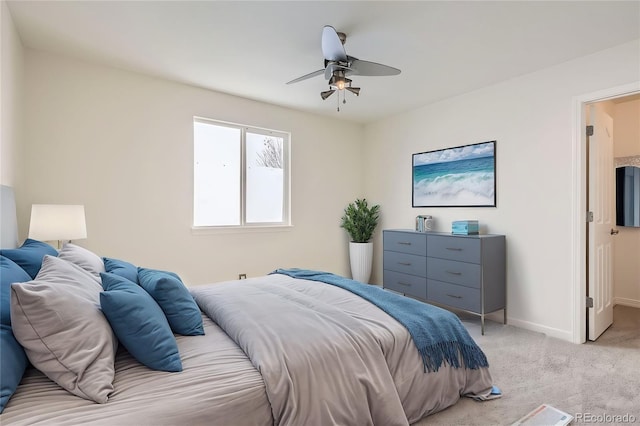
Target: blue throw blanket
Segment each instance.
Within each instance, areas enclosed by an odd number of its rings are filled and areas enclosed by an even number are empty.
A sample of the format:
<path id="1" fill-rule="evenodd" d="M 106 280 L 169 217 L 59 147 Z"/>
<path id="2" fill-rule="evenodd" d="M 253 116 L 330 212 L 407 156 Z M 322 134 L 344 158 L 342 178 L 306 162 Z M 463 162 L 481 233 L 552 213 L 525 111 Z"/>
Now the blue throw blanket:
<path id="1" fill-rule="evenodd" d="M 375 305 L 402 324 L 409 332 L 423 360 L 425 371 L 437 371 L 442 364 L 446 363 L 456 368 L 464 367 L 474 369 L 489 366 L 485 355 L 468 333 L 457 316 L 449 311 L 406 297 L 386 291 L 375 286 L 366 285 L 353 280 L 330 273 L 293 268 L 291 269 L 278 269 L 272 273 L 284 274 L 294 278 L 318 281 L 334 285 L 350 291 Z"/>

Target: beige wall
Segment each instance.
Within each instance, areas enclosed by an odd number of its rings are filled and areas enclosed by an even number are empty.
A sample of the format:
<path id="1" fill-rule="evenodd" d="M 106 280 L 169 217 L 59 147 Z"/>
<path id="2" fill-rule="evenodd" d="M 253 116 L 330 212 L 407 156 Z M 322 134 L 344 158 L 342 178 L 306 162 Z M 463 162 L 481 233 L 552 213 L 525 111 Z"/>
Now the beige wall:
<path id="1" fill-rule="evenodd" d="M 573 298 L 571 252 L 573 245 L 571 191 L 574 180 L 572 145 L 575 97 L 638 81 L 639 44 L 634 42 L 385 119 L 364 127 L 131 73 L 25 49 L 24 159 L 12 164 L 25 175 L 16 182 L 21 235 L 25 237 L 31 203 L 85 203 L 89 238 L 79 243 L 102 255 L 123 258 L 141 265 L 175 270 L 191 285 L 236 278 L 237 274 L 261 275 L 277 267 L 303 267 L 324 269 L 348 275 L 347 235 L 338 225 L 345 204 L 362 195 L 382 206 L 382 222 L 375 236 L 374 282 L 382 282 L 381 229 L 386 228 L 411 228 L 417 214 L 434 214 L 437 230 L 448 231 L 452 219 L 480 219 L 483 231 L 507 235 L 508 293 L 509 320 L 512 324 L 571 340 Z M 292 131 L 292 154 L 293 230 L 279 232 L 193 235 L 191 231 L 192 119 L 194 115 Z M 497 208 L 463 208 L 411 209 L 411 153 L 496 139 L 497 143 Z"/>
<path id="2" fill-rule="evenodd" d="M 436 230 L 450 232 L 451 221 L 461 219 L 479 219 L 484 232 L 505 234 L 507 239 L 507 292 L 509 321 L 515 325 L 539 331 L 572 341 L 574 293 L 573 282 L 572 245 L 574 241 L 571 195 L 574 173 L 571 166 L 575 156 L 572 147 L 575 97 L 638 81 L 639 42 L 627 44 L 489 87 L 427 106 L 365 126 L 366 151 L 365 190 L 367 197 L 381 204 L 383 215 L 382 228 L 412 228 L 417 214 L 431 214 L 435 217 Z M 411 157 L 413 153 L 497 139 L 497 208 L 411 208 Z M 382 240 L 377 232 L 373 281 L 381 282 L 382 277 Z"/>
<path id="3" fill-rule="evenodd" d="M 20 147 L 19 142 L 21 138 L 22 123 L 23 73 L 23 49 L 9 10 L 5 2 L 1 0 L 0 9 L 1 37 L 0 54 L 1 58 L 0 79 L 0 184 L 12 186 L 16 182 L 19 169 L 17 165 L 20 161 Z"/>
<path id="4" fill-rule="evenodd" d="M 614 303 L 640 307 L 640 261 L 640 228 L 617 226 L 619 233 L 614 239 Z M 613 108 L 614 128 L 614 157 L 640 156 L 640 99 L 631 101 L 615 103 Z"/>
<path id="5" fill-rule="evenodd" d="M 122 258 L 140 265 L 177 271 L 189 285 L 236 279 L 239 273 L 263 275 L 279 267 L 296 267 L 328 270 L 343 274 L 349 274 L 347 234 L 338 225 L 344 206 L 362 193 L 362 126 L 303 113 L 151 77 L 86 63 L 27 49 L 25 53 L 25 112 L 29 119 L 25 129 L 25 178 L 15 186 L 23 201 L 19 206 L 20 236 L 26 236 L 30 204 L 35 203 L 85 204 L 89 239 L 77 242 L 103 256 Z M 286 231 L 203 234 L 192 235 L 192 116 L 199 116 L 291 132 L 292 184 L 292 228 Z"/>

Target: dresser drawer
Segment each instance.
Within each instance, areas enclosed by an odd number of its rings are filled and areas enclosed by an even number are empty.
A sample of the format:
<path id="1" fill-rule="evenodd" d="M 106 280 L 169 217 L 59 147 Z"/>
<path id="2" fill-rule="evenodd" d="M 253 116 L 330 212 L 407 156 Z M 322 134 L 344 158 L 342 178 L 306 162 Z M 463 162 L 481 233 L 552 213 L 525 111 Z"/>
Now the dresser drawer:
<path id="1" fill-rule="evenodd" d="M 464 262 L 477 263 L 481 263 L 481 243 L 480 238 L 475 238 L 448 236 L 429 235 L 427 239 L 427 256 Z"/>
<path id="2" fill-rule="evenodd" d="M 427 257 L 427 278 L 445 282 L 452 283 L 469 287 L 480 288 L 482 280 L 481 278 L 482 270 L 480 264 L 470 263 Z"/>
<path id="3" fill-rule="evenodd" d="M 386 250 L 403 253 L 414 254 L 425 256 L 426 252 L 426 235 L 419 233 L 402 232 L 392 231 L 383 231 L 383 250 Z"/>
<path id="4" fill-rule="evenodd" d="M 481 303 L 480 290 L 468 287 L 461 286 L 429 279 L 427 282 L 427 299 L 435 302 L 444 304 L 453 307 L 477 313 L 481 313 Z"/>
<path id="5" fill-rule="evenodd" d="M 426 277 L 426 257 L 415 255 L 390 251 L 384 251 L 383 260 L 383 269 L 414 275 L 422 277 Z"/>
<path id="6" fill-rule="evenodd" d="M 422 299 L 426 299 L 427 295 L 426 282 L 426 278 L 422 277 L 385 270 L 383 272 L 383 287 L 405 294 L 411 295 Z"/>

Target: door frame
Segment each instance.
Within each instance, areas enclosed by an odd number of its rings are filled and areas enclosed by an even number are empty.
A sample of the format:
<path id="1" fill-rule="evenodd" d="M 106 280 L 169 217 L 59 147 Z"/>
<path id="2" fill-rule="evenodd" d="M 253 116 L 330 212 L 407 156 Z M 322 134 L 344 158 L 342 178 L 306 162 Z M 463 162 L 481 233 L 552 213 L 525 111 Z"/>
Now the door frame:
<path id="1" fill-rule="evenodd" d="M 587 268 L 587 228 L 586 224 L 587 206 L 586 202 L 587 196 L 586 131 L 586 106 L 591 103 L 608 100 L 640 93 L 640 80 L 636 82 L 574 97 L 573 103 L 572 154 L 571 174 L 573 178 L 571 196 L 571 266 L 572 296 L 573 303 L 572 310 L 572 342 L 577 343 L 584 343 L 586 339 L 586 286 L 588 273 Z"/>

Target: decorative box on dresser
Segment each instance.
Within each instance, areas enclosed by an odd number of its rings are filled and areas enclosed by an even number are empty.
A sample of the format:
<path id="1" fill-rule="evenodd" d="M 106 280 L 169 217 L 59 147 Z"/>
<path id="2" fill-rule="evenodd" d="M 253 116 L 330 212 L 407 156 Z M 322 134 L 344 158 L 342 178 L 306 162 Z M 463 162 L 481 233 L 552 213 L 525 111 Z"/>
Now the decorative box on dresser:
<path id="1" fill-rule="evenodd" d="M 506 281 L 505 236 L 488 234 L 482 235 L 454 235 L 446 233 L 428 232 L 418 232 L 410 230 L 383 230 L 383 287 L 398 292 L 426 301 L 476 314 L 481 317 L 481 330 L 484 335 L 484 319 L 486 314 L 500 310 L 504 310 L 504 323 L 506 323 Z"/>

